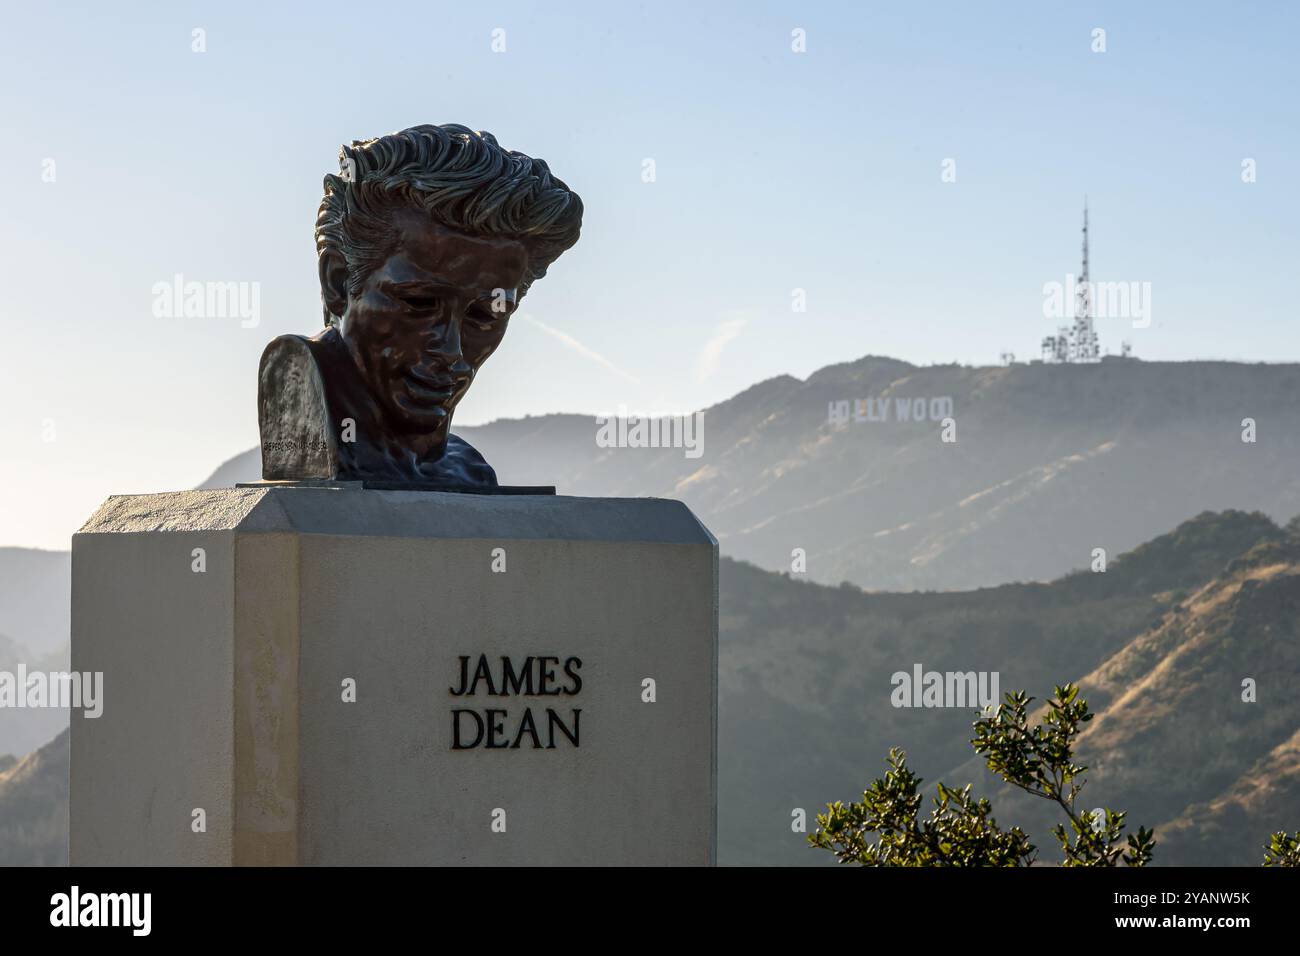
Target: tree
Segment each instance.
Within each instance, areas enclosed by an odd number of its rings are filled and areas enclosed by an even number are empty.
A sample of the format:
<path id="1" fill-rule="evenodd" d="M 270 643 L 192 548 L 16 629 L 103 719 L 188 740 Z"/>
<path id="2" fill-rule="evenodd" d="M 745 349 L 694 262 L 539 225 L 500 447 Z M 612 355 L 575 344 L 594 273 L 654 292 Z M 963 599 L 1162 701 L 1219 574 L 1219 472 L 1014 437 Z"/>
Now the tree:
<path id="1" fill-rule="evenodd" d="M 1300 867 L 1300 831 L 1296 832 L 1294 836 L 1288 835 L 1286 831 L 1279 831 L 1272 834 L 1270 844 L 1265 847 L 1266 853 L 1262 866 Z"/>
<path id="2" fill-rule="evenodd" d="M 972 801 L 969 785 L 957 792 L 940 783 L 930 819 L 918 823 L 917 814 L 923 797 L 917 792 L 921 781 L 906 765 L 905 752 L 892 748 L 889 755 L 890 770 L 864 793 L 862 801 L 845 806 L 841 801 L 828 805 L 826 814 L 818 814 L 818 830 L 808 838 L 811 845 L 833 851 L 842 863 L 882 866 L 1022 866 L 1031 863 L 1036 849 L 1018 827 L 1004 832 L 992 817 L 989 800 Z M 871 844 L 865 836 L 869 833 L 880 833 L 879 841 Z"/>
<path id="3" fill-rule="evenodd" d="M 1001 829 L 993 817 L 989 800 L 971 798 L 971 784 L 957 791 L 940 782 L 929 819 L 918 822 L 921 780 L 907 768 L 905 753 L 891 748 L 887 775 L 874 781 L 859 803 L 832 803 L 817 817 L 818 829 L 808 838 L 810 845 L 833 852 L 840 862 L 879 866 L 1026 866 L 1035 862 L 1037 849 L 1020 828 Z M 1075 808 L 1087 767 L 1073 763 L 1073 745 L 1082 725 L 1094 718 L 1074 684 L 1057 687 L 1044 720 L 1031 728 L 1027 711 L 1032 700 L 1022 692 L 1008 693 L 995 714 L 975 720 L 973 746 L 992 772 L 1027 793 L 1055 803 L 1066 815 L 1069 826 L 1058 824 L 1053 831 L 1061 847 L 1065 866 L 1145 866 L 1151 859 L 1154 846 L 1153 832 L 1142 828 L 1122 841 L 1126 813 L 1106 810 L 1105 820 Z M 868 835 L 879 834 L 877 842 L 869 842 Z"/>

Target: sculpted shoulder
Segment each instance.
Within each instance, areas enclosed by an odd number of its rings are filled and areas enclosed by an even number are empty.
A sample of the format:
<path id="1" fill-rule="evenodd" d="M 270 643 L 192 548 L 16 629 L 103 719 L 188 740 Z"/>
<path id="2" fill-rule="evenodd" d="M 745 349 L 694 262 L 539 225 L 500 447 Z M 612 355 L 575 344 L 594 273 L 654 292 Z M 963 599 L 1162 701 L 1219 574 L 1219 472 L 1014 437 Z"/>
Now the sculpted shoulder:
<path id="1" fill-rule="evenodd" d="M 317 355 L 319 340 L 291 334 L 274 338 L 263 351 L 259 367 L 258 402 L 264 480 L 275 480 L 336 477 L 338 471 L 337 447 L 329 423 L 329 412 L 325 386 Z"/>

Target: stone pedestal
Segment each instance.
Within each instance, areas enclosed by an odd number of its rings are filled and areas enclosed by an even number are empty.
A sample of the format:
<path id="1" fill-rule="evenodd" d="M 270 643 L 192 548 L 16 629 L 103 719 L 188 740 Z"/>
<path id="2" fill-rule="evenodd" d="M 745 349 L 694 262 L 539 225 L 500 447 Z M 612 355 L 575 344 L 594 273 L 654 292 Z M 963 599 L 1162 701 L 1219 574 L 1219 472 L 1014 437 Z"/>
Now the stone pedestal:
<path id="1" fill-rule="evenodd" d="M 667 500 L 488 496 L 343 488 L 263 487 L 110 498 L 73 539 L 72 667 L 103 673 L 103 716 L 72 715 L 70 837 L 72 864 L 711 864 L 716 857 L 717 543 L 682 503 Z"/>

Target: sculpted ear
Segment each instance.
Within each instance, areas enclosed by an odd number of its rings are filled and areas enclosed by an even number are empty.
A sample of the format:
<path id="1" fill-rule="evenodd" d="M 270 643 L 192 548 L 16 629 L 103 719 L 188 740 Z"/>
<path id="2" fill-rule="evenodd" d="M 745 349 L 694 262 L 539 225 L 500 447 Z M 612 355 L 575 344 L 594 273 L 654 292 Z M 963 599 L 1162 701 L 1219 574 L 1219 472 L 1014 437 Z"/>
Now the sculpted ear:
<path id="1" fill-rule="evenodd" d="M 326 313 L 326 324 L 329 324 L 329 316 L 341 318 L 346 310 L 348 298 L 347 289 L 348 273 L 345 258 L 337 250 L 328 250 L 319 256 L 318 265 L 323 307 Z"/>

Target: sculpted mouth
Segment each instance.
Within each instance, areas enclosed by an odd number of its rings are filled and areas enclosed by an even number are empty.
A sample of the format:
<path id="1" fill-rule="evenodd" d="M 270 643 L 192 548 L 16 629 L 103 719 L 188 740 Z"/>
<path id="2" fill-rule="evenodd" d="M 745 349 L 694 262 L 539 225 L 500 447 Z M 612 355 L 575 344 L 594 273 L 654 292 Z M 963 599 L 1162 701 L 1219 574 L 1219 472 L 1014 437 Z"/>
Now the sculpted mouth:
<path id="1" fill-rule="evenodd" d="M 424 404 L 444 404 L 458 393 L 462 387 L 463 383 L 433 378 L 427 378 L 412 371 L 405 373 L 404 378 L 407 392 L 415 400 Z"/>

